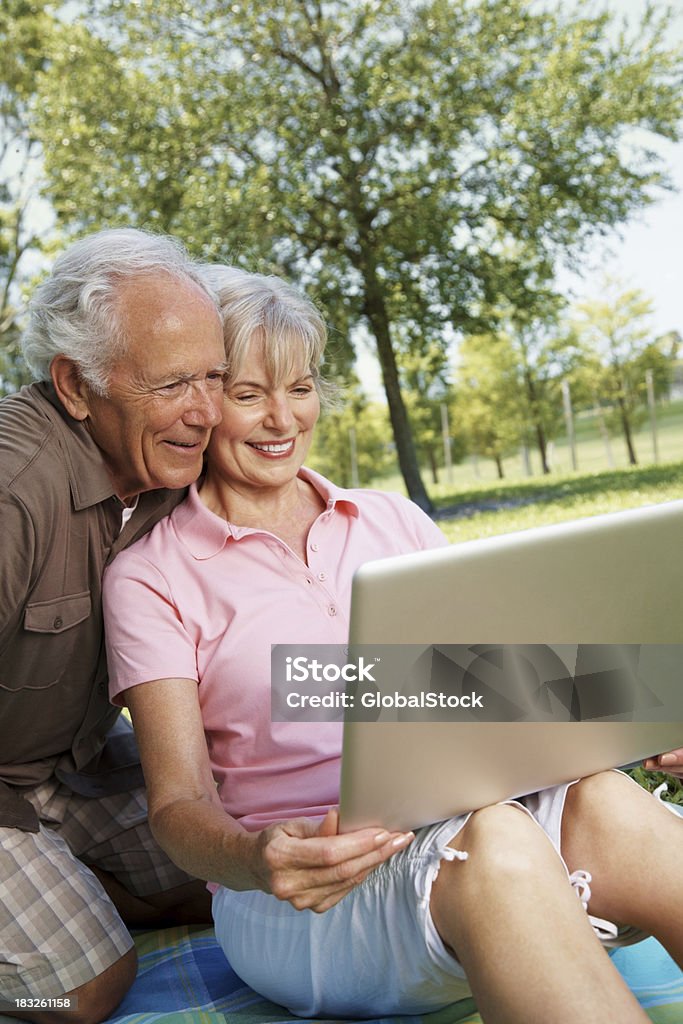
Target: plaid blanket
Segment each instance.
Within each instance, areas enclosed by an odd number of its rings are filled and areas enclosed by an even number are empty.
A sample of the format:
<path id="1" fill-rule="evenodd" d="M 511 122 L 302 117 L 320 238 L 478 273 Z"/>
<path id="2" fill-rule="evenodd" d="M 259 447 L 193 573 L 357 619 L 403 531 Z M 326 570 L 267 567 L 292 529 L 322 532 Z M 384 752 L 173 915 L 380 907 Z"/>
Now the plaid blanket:
<path id="1" fill-rule="evenodd" d="M 142 934 L 136 938 L 139 958 L 139 970 L 136 982 L 108 1024 L 151 1024 L 158 1021 L 174 1024 L 283 1024 L 302 1018 L 294 1018 L 282 1008 L 265 1000 L 243 983 L 230 968 L 218 946 L 211 930 L 174 928 Z M 616 951 L 613 955 L 614 962 L 655 1024 L 683 1024 L 683 973 L 653 938 L 642 943 Z M 386 1018 L 371 1024 L 482 1024 L 472 1000 L 464 1000 L 441 1011 L 421 1017 Z"/>

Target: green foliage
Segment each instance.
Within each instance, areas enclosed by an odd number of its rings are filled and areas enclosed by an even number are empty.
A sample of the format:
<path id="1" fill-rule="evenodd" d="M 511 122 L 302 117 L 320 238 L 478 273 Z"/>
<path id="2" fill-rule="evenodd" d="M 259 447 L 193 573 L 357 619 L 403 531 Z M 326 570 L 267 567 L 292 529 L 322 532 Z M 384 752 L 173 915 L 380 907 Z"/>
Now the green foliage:
<path id="1" fill-rule="evenodd" d="M 497 466 L 499 477 L 503 476 L 502 459 L 521 445 L 525 435 L 525 413 L 521 372 L 516 353 L 508 335 L 502 332 L 497 334 L 473 335 L 466 337 L 458 351 L 457 381 L 452 416 L 454 431 L 463 437 L 467 451 L 482 457 L 493 459 Z"/>
<path id="2" fill-rule="evenodd" d="M 55 25 L 51 7 L 45 0 L 5 0 L 0 11 L 0 143 L 0 396 L 16 389 L 30 377 L 19 352 L 20 316 L 19 284 L 26 253 L 30 250 L 38 251 L 41 246 L 28 225 L 30 207 L 35 197 L 34 190 L 35 165 L 39 147 L 30 127 L 30 107 L 35 92 L 37 76 L 45 66 Z"/>
<path id="3" fill-rule="evenodd" d="M 563 423 L 561 388 L 563 380 L 571 379 L 581 362 L 582 354 L 572 334 L 559 328 L 556 316 L 549 310 L 545 318 L 532 318 L 518 310 L 508 309 L 506 313 L 507 327 L 496 332 L 466 337 L 459 348 L 454 419 L 464 434 L 469 452 L 495 460 L 499 476 L 503 475 L 502 459 L 521 445 L 538 446 L 543 472 L 549 472 L 548 444 L 561 430 Z"/>
<path id="4" fill-rule="evenodd" d="M 410 323 L 408 328 L 394 334 L 399 337 L 397 358 L 404 398 L 421 464 L 429 466 L 433 483 L 437 484 L 439 480 L 439 471 L 447 465 L 444 443 L 444 412 L 448 424 L 448 408 L 452 395 L 452 390 L 448 382 L 448 366 L 446 354 L 440 338 L 425 336 L 416 323 Z M 450 429 L 449 434 L 449 456 L 452 464 L 461 460 L 464 454 L 462 439 Z"/>
<path id="5" fill-rule="evenodd" d="M 345 364 L 354 329 L 362 324 L 376 340 L 397 450 L 409 491 L 422 501 L 423 492 L 400 386 L 396 350 L 407 323 L 446 346 L 454 332 L 481 333 L 496 329 L 501 301 L 543 319 L 553 302 L 552 275 L 559 256 L 578 252 L 592 233 L 607 230 L 653 199 L 665 180 L 660 162 L 645 145 L 621 143 L 632 128 L 676 139 L 681 115 L 680 56 L 666 47 L 667 14 L 649 12 L 642 24 L 614 39 L 608 15 L 553 13 L 525 0 L 357 0 L 319 5 L 307 0 L 224 4 L 218 0 L 140 0 L 134 4 L 98 0 L 87 18 L 68 24 L 52 45 L 49 64 L 37 75 L 33 126 L 43 144 L 52 200 L 64 225 L 72 229 L 131 222 L 176 232 L 205 257 L 277 270 L 311 288 L 343 338 Z"/>
<path id="6" fill-rule="evenodd" d="M 368 402 L 355 380 L 345 391 L 338 407 L 323 412 L 317 426 L 307 464 L 343 487 L 368 486 L 374 479 L 395 468 L 395 457 L 386 407 Z"/>
<path id="7" fill-rule="evenodd" d="M 647 771 L 641 767 L 629 770 L 629 774 L 643 787 L 652 792 L 664 783 L 667 787 L 667 791 L 663 795 L 663 800 L 683 806 L 683 780 L 662 772 Z"/>
<path id="8" fill-rule="evenodd" d="M 655 398 L 667 394 L 672 381 L 678 346 L 678 335 L 668 334 L 659 339 L 653 338 L 651 326 L 652 304 L 641 291 L 607 279 L 600 298 L 577 304 L 572 325 L 586 354 L 582 370 L 577 375 L 584 390 L 592 392 L 593 400 L 607 406 L 606 422 L 613 432 L 622 431 L 632 465 L 637 461 L 633 433 L 647 415 L 647 375 L 652 374 L 652 391 Z"/>

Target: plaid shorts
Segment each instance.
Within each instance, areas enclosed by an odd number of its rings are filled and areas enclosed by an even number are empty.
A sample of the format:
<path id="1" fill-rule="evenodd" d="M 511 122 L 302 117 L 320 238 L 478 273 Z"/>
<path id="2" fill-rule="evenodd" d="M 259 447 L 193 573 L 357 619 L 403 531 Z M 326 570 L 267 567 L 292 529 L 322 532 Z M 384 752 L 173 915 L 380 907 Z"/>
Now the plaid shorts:
<path id="1" fill-rule="evenodd" d="M 143 898 L 189 882 L 191 878 L 174 865 L 153 840 L 147 821 L 147 807 L 144 789 L 97 799 L 81 797 L 53 779 L 24 793 L 36 809 L 40 819 L 40 832 L 30 833 L 11 828 L 0 828 L 0 991 L 4 1002 L 18 998 L 55 997 L 79 987 L 106 971 L 132 947 L 132 939 L 104 889 L 87 864 L 112 874 L 128 891 Z"/>

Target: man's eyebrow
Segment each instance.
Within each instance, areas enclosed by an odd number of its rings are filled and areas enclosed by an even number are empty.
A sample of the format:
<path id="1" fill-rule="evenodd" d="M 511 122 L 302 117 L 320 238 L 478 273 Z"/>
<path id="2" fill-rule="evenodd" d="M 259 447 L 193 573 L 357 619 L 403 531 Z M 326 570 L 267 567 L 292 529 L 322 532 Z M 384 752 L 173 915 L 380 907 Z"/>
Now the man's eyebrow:
<path id="1" fill-rule="evenodd" d="M 228 375 L 228 363 L 224 362 L 215 365 L 203 373 L 184 372 L 180 370 L 172 371 L 155 381 L 152 386 L 157 387 L 162 387 L 171 382 L 188 382 L 199 379 L 211 374 L 218 373 L 224 376 Z"/>

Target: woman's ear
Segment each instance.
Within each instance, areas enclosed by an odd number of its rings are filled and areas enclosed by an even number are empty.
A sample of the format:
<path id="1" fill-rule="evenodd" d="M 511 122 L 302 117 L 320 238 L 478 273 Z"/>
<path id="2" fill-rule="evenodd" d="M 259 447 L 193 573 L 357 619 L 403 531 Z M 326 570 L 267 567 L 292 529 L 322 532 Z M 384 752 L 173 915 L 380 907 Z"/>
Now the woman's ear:
<path id="1" fill-rule="evenodd" d="M 50 373 L 56 393 L 67 412 L 75 419 L 81 421 L 85 420 L 89 414 L 89 390 L 75 362 L 64 354 L 57 354 L 50 364 Z"/>

